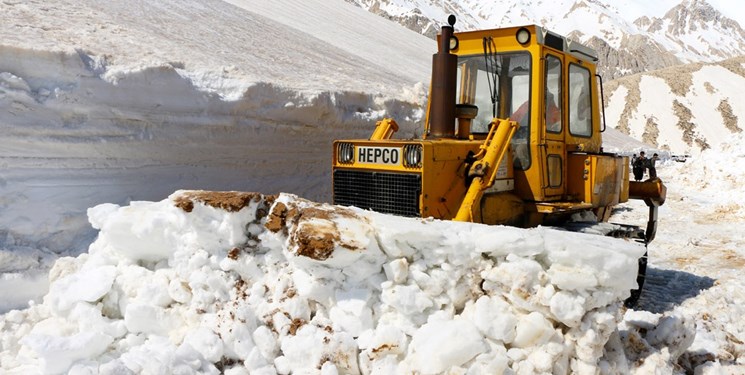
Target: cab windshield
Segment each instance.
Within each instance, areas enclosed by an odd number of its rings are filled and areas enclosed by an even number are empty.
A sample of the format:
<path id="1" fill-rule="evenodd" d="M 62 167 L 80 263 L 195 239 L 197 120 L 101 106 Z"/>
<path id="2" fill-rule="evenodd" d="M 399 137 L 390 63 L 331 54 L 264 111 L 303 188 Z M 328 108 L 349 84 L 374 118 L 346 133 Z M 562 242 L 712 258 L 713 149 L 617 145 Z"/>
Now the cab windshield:
<path id="1" fill-rule="evenodd" d="M 519 127 L 512 139 L 512 147 L 515 152 L 515 167 L 526 169 L 529 165 L 529 156 L 527 152 L 527 146 L 530 127 L 530 83 L 531 61 L 529 52 L 508 52 L 501 53 L 460 56 L 458 60 L 456 101 L 460 104 L 470 104 L 478 107 L 478 115 L 473 121 L 471 127 L 471 133 L 486 133 L 492 118 L 508 118 L 518 122 Z"/>

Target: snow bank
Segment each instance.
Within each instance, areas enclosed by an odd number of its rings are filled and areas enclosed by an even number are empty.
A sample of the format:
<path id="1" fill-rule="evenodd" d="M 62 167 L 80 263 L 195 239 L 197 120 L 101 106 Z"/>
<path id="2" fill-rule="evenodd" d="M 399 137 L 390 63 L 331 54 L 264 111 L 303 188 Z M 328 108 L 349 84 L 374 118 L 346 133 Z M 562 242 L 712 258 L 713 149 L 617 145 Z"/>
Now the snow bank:
<path id="1" fill-rule="evenodd" d="M 595 373 L 599 367 L 615 373 L 627 368 L 623 339 L 617 331 L 624 310 L 621 303 L 635 285 L 636 260 L 645 250 L 633 243 L 604 237 L 537 228 L 529 230 L 397 217 L 315 203 L 284 194 L 277 197 L 256 194 L 180 191 L 159 202 L 134 202 L 126 207 L 105 203 L 89 210 L 89 221 L 101 232 L 87 254 L 59 259 L 50 272 L 51 288 L 42 303 L 6 314 L 0 321 L 0 361 L 3 372 L 86 373 L 148 372 L 153 373 L 373 373 L 512 372 Z M 607 351 L 616 344 L 622 353 Z"/>
<path id="2" fill-rule="evenodd" d="M 436 51 L 436 44 L 427 38 L 340 1 L 329 4 L 314 3 L 248 4 L 236 6 L 220 0 L 185 1 L 165 0 L 158 2 L 102 3 L 94 0 L 64 1 L 45 3 L 0 3 L 0 11 L 8 21 L 0 24 L 1 46 L 42 51 L 75 51 L 92 56 L 88 65 L 100 72 L 106 64 L 121 67 L 176 65 L 197 75 L 201 72 L 225 78 L 228 85 L 208 85 L 212 89 L 227 94 L 233 93 L 230 78 L 246 83 L 269 82 L 299 91 L 357 91 L 395 93 L 403 86 L 409 86 L 428 79 L 430 55 Z M 382 63 L 380 56 L 390 52 L 391 43 L 405 51 Z M 288 22 L 282 13 L 295 16 L 303 15 L 308 21 Z M 362 39 L 371 29 L 380 35 L 377 40 L 369 38 Z M 329 32 L 319 31 L 318 22 L 322 22 Z M 9 61 L 21 56 L 10 52 Z M 0 70 L 6 60 L 1 59 Z M 32 61 L 28 69 L 35 68 Z M 310 16 L 311 10 L 318 15 Z"/>
<path id="3" fill-rule="evenodd" d="M 0 25 L 0 179 L 0 258 L 26 247 L 63 254 L 79 254 L 95 237 L 84 217 L 87 208 L 106 202 L 126 204 L 134 200 L 161 200 L 176 189 L 245 190 L 275 194 L 281 190 L 321 201 L 330 199 L 328 158 L 333 139 L 367 137 L 382 116 L 395 116 L 405 137 L 419 130 L 422 115 L 431 54 L 437 47 L 433 41 L 340 1 L 335 16 L 324 17 L 334 32 L 319 40 L 318 31 L 309 33 L 268 16 L 269 6 L 261 6 L 263 14 L 218 0 L 142 2 L 119 4 L 84 0 L 75 2 L 27 3 L 0 3 L 0 12 L 7 21 Z M 373 23 L 386 44 L 382 47 L 361 46 L 360 37 Z M 380 50 L 390 50 L 390 41 L 398 41 L 403 53 L 381 65 Z M 6 288 L 16 283 L 3 273 L 0 286 Z M 324 12 L 332 11 L 335 6 L 324 6 Z"/>
<path id="4" fill-rule="evenodd" d="M 132 200 L 161 200 L 176 189 L 245 190 L 272 193 L 284 191 L 323 201 L 330 198 L 329 156 L 334 139 L 367 137 L 379 119 L 386 115 L 395 117 L 401 126 L 400 136 L 407 137 L 421 131 L 419 121 L 423 114 L 422 99 L 426 97 L 425 85 L 416 84 L 398 92 L 403 99 L 359 91 L 332 91 L 321 85 L 313 92 L 295 90 L 272 83 L 235 80 L 228 73 L 188 70 L 178 63 L 111 65 L 98 57 L 79 50 L 41 51 L 0 45 L 0 107 L 8 109 L 0 112 L 0 208 L 0 250 L 29 246 L 58 253 L 77 254 L 90 244 L 95 236 L 85 219 L 85 209 L 106 202 L 125 204 Z"/>
<path id="5" fill-rule="evenodd" d="M 670 162 L 665 166 L 670 169 L 671 182 L 679 191 L 688 187 L 696 187 L 697 194 L 692 194 L 686 199 L 693 199 L 697 202 L 705 204 L 708 212 L 702 212 L 706 217 L 714 222 L 745 221 L 745 190 L 741 187 L 745 186 L 745 174 L 743 170 L 745 166 L 745 134 L 740 133 L 731 137 L 717 148 L 704 151 L 699 155 L 683 163 Z"/>

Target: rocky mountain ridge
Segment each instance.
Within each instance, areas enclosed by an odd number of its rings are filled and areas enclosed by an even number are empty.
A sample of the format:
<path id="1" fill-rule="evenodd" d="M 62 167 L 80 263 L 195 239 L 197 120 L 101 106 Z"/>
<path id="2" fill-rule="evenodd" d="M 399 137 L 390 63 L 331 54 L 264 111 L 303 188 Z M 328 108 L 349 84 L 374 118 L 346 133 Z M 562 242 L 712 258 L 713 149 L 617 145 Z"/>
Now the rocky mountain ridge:
<path id="1" fill-rule="evenodd" d="M 674 153 L 696 153 L 710 148 L 715 149 L 723 142 L 742 133 L 745 128 L 745 104 L 739 99 L 741 90 L 745 85 L 745 55 L 715 63 L 691 63 L 619 78 L 605 84 L 606 119 L 609 126 L 646 143 Z"/>
<path id="2" fill-rule="evenodd" d="M 542 0 L 531 0 L 519 3 L 512 1 L 489 2 L 481 0 L 444 0 L 436 3 L 425 0 L 345 0 L 371 12 L 399 23 L 408 28 L 429 36 L 434 36 L 448 14 L 455 14 L 459 18 L 455 29 L 466 30 L 535 23 L 579 41 L 597 50 L 600 56 L 600 73 L 611 79 L 623 76 L 691 62 L 714 62 L 745 54 L 745 31 L 737 21 L 728 17 L 704 0 L 684 0 L 669 9 L 660 18 L 640 4 L 620 4 L 606 0 L 559 0 L 546 5 Z M 636 5 L 637 9 L 632 12 L 624 7 Z"/>

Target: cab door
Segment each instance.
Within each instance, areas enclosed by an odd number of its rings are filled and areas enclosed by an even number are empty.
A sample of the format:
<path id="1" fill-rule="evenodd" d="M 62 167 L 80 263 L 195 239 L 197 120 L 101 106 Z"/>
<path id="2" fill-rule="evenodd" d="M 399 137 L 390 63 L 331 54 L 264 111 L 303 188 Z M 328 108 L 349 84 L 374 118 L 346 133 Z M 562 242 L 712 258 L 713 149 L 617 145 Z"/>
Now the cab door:
<path id="1" fill-rule="evenodd" d="M 562 198 L 565 192 L 565 174 L 566 160 L 564 110 L 564 85 L 563 62 L 561 57 L 547 52 L 544 57 L 544 83 L 541 108 L 543 112 L 542 119 L 542 135 L 540 160 L 543 167 L 542 186 L 544 196 L 546 200 L 557 200 Z"/>

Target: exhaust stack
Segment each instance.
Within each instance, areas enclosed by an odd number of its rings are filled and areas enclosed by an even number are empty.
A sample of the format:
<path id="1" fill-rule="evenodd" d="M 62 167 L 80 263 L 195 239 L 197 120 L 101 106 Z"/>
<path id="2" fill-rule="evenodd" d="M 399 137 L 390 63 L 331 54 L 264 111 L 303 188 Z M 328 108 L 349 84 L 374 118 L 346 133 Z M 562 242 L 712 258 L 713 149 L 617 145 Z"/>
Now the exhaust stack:
<path id="1" fill-rule="evenodd" d="M 443 25 L 438 46 L 438 52 L 433 55 L 429 122 L 430 136 L 436 138 L 455 138 L 455 132 L 456 77 L 457 61 L 457 56 L 450 53 L 450 41 L 453 34 L 453 26 L 455 23 L 455 16 L 452 15 L 448 17 L 448 25 Z"/>

